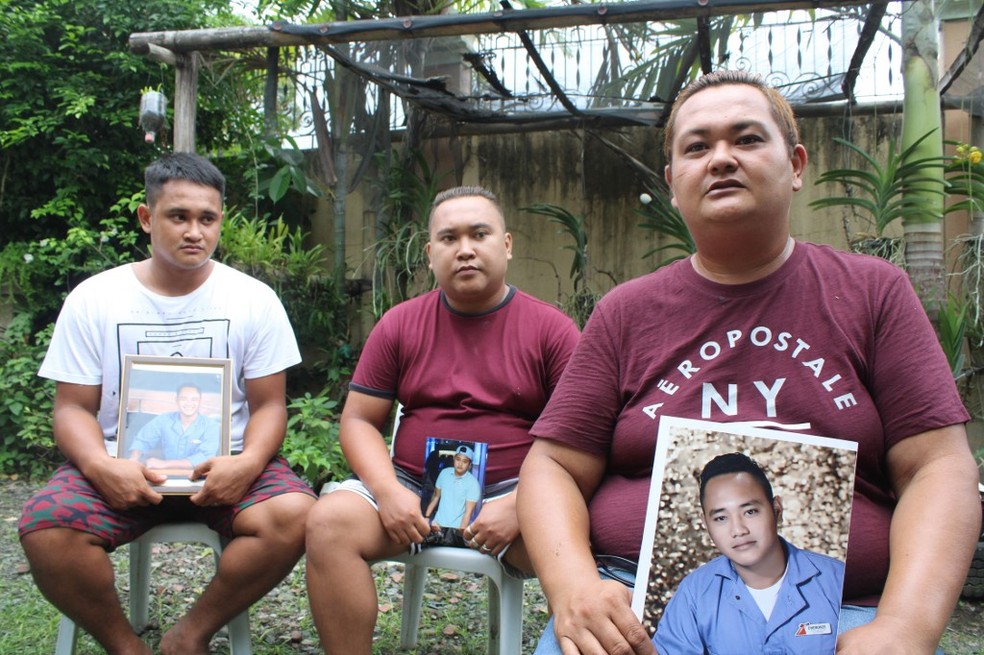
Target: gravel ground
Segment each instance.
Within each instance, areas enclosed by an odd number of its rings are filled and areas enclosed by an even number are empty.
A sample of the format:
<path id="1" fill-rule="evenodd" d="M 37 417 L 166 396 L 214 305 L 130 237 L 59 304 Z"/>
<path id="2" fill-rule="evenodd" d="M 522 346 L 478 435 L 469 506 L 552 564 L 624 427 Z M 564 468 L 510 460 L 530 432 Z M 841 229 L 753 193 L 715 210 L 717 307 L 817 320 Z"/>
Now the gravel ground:
<path id="1" fill-rule="evenodd" d="M 0 652 L 21 655 L 40 655 L 52 652 L 58 616 L 35 589 L 16 537 L 16 522 L 21 506 L 35 486 L 15 480 L 0 480 L 0 614 Z M 432 571 L 425 595 L 418 649 L 407 652 L 423 655 L 478 655 L 485 652 L 486 598 L 484 577 L 445 571 Z M 306 600 L 302 561 L 279 586 L 250 610 L 255 655 L 312 654 L 320 653 Z M 160 639 L 159 625 L 171 625 L 177 612 L 187 607 L 213 572 L 212 555 L 206 547 L 183 545 L 161 545 L 156 548 L 152 574 L 151 624 L 144 637 L 153 646 Z M 380 564 L 374 568 L 380 600 L 380 613 L 375 654 L 400 653 L 398 646 L 403 577 L 401 564 Z M 943 647 L 948 655 L 984 655 L 984 602 L 960 601 L 944 637 Z M 526 583 L 523 652 L 531 652 L 546 620 L 546 605 L 538 584 L 534 580 Z M 13 618 L 23 607 L 44 616 L 29 623 L 38 634 L 25 635 L 26 643 L 18 643 L 13 625 L 29 625 Z M 125 548 L 115 554 L 120 590 L 125 602 L 126 567 Z M 86 636 L 79 642 L 78 655 L 96 655 L 102 651 Z M 228 653 L 228 644 L 220 632 L 213 642 L 214 653 Z"/>
<path id="2" fill-rule="evenodd" d="M 399 651 L 403 573 L 403 565 L 382 563 L 374 566 L 380 607 L 374 652 L 379 655 L 404 651 L 418 655 L 477 654 L 485 652 L 487 597 L 485 577 L 450 571 L 431 571 L 425 592 L 418 646 L 415 650 Z M 46 655 L 52 652 L 59 614 L 40 596 L 30 576 L 27 564 L 16 538 L 16 524 L 22 505 L 37 486 L 0 477 L 0 655 Z M 254 655 L 313 654 L 322 653 L 307 605 L 303 559 L 287 578 L 249 611 Z M 211 550 L 201 545 L 161 544 L 154 547 L 151 576 L 152 594 L 150 605 L 151 622 L 143 638 L 155 648 L 160 636 L 160 626 L 169 627 L 190 604 L 215 570 Z M 546 604 L 536 580 L 525 584 L 524 652 L 531 652 L 546 620 Z M 112 555 L 117 571 L 117 583 L 124 605 L 127 601 L 127 549 L 121 549 Z M 103 652 L 87 635 L 80 636 L 77 655 L 97 655 Z M 229 653 L 227 641 L 221 632 L 212 642 L 213 653 Z M 34 606 L 27 614 L 38 614 L 25 622 L 13 619 L 15 608 Z M 22 625 L 37 632 L 21 641 L 4 633 L 16 631 Z"/>

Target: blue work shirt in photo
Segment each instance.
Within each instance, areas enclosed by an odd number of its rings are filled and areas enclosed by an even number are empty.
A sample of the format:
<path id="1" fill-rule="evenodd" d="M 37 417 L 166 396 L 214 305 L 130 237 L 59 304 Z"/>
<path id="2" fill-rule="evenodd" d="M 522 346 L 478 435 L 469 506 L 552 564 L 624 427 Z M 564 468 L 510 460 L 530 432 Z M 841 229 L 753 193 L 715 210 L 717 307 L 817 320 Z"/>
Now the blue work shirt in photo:
<path id="1" fill-rule="evenodd" d="M 162 459 L 188 459 L 194 467 L 219 453 L 220 437 L 220 425 L 214 420 L 199 414 L 193 423 L 186 428 L 182 427 L 180 413 L 175 411 L 165 413 L 157 416 L 140 429 L 130 449 L 137 450 L 145 454 L 149 451 L 160 450 Z"/>
<path id="2" fill-rule="evenodd" d="M 845 566 L 839 560 L 797 548 L 782 539 L 787 555 L 787 569 L 771 617 L 767 620 L 732 564 L 726 557 L 720 556 L 700 567 L 685 577 L 666 607 L 653 640 L 660 655 L 747 655 L 752 653 L 766 655 L 834 655 L 836 645 L 838 612 L 840 608 Z"/>

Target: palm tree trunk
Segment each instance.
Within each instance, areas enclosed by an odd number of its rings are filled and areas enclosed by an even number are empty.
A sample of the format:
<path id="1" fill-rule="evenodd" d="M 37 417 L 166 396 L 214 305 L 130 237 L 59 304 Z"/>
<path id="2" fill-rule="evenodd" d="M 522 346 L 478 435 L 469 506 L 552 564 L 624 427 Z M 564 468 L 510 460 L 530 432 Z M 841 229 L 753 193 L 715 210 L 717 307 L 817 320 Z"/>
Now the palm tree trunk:
<path id="1" fill-rule="evenodd" d="M 938 70 L 939 34 L 934 0 L 914 0 L 905 5 L 902 26 L 904 97 L 902 151 L 928 132 L 935 130 L 933 136 L 925 139 L 910 156 L 914 160 L 943 156 L 942 123 L 938 86 L 939 74 Z M 944 255 L 941 220 L 944 207 L 944 196 L 932 189 L 942 190 L 944 185 L 943 170 L 940 168 L 922 172 L 927 176 L 937 177 L 938 181 L 924 183 L 906 192 L 920 195 L 925 199 L 927 210 L 922 216 L 907 219 L 903 223 L 906 246 L 906 267 L 913 285 L 926 311 L 934 322 L 945 295 Z"/>

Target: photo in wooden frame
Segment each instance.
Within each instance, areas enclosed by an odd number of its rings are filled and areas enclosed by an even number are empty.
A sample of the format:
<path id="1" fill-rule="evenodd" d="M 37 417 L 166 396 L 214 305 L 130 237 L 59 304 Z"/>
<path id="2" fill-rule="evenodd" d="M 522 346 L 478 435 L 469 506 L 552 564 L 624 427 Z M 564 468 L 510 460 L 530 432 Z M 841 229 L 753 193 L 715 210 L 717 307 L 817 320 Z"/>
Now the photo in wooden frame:
<path id="1" fill-rule="evenodd" d="M 192 481 L 189 477 L 196 466 L 212 457 L 229 454 L 231 438 L 231 360 L 224 358 L 193 358 L 135 355 L 125 355 L 122 372 L 120 407 L 117 437 L 117 457 L 139 460 L 149 468 L 167 474 L 167 481 L 152 488 L 163 494 L 194 494 L 204 485 L 204 478 Z"/>

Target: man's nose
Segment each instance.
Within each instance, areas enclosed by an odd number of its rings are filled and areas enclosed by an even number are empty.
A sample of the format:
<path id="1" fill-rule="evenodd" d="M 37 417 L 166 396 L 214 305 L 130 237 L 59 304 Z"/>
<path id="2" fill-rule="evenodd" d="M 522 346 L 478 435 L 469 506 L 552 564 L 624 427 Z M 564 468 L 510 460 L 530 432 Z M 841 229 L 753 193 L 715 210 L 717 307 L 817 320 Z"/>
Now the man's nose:
<path id="1" fill-rule="evenodd" d="M 199 240 L 202 236 L 202 230 L 199 221 L 195 220 L 189 220 L 186 224 L 186 228 L 185 233 L 187 238 L 191 240 Z"/>
<path id="2" fill-rule="evenodd" d="M 729 142 L 721 141 L 715 144 L 712 149 L 709 164 L 710 169 L 716 173 L 724 171 L 733 170 L 737 165 Z"/>
<path id="3" fill-rule="evenodd" d="M 466 237 L 459 240 L 458 256 L 461 257 L 468 258 L 474 256 L 474 248 L 471 239 Z"/>

